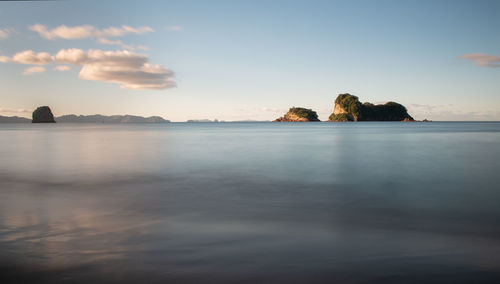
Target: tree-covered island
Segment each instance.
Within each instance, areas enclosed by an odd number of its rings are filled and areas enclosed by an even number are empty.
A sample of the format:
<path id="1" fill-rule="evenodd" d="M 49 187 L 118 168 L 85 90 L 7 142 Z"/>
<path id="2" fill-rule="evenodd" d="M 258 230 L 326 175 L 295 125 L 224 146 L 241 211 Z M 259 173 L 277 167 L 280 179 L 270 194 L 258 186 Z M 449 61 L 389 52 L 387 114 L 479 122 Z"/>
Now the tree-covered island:
<path id="1" fill-rule="evenodd" d="M 329 117 L 329 121 L 415 121 L 407 112 L 407 109 L 401 104 L 394 102 L 388 102 L 384 104 L 375 105 L 367 102 L 361 103 L 357 97 L 349 94 L 339 94 L 335 100 L 334 111 Z"/>
<path id="2" fill-rule="evenodd" d="M 316 112 L 310 109 L 303 108 L 299 107 L 293 107 L 289 109 L 289 111 L 283 116 L 273 121 L 278 122 L 316 122 L 320 121 Z"/>

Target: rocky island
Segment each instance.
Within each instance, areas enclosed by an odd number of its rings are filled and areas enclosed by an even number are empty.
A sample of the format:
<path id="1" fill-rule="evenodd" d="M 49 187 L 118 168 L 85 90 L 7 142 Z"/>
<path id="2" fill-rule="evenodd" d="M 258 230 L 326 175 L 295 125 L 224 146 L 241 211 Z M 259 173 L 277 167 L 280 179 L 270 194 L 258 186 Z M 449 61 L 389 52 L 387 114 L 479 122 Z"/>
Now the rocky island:
<path id="1" fill-rule="evenodd" d="M 32 114 L 32 123 L 54 123 L 56 122 L 50 108 L 47 106 L 41 106 L 36 109 Z"/>
<path id="2" fill-rule="evenodd" d="M 335 100 L 334 111 L 329 117 L 329 121 L 343 121 L 341 122 L 350 121 L 415 121 L 407 112 L 407 109 L 402 105 L 395 102 L 388 102 L 384 104 L 375 105 L 367 102 L 361 103 L 357 97 L 349 94 L 339 94 Z"/>
<path id="3" fill-rule="evenodd" d="M 273 121 L 276 122 L 315 122 L 320 121 L 316 112 L 310 109 L 303 108 L 299 107 L 293 107 L 289 109 L 289 111 L 283 116 Z"/>

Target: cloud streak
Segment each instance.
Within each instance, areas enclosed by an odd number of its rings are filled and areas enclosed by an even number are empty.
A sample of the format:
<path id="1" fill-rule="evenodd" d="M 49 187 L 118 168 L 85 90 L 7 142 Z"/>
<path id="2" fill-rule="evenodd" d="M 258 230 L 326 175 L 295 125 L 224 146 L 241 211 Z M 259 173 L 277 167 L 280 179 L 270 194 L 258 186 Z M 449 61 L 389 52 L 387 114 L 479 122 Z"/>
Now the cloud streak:
<path id="1" fill-rule="evenodd" d="M 25 75 L 30 75 L 38 73 L 42 73 L 46 71 L 46 68 L 42 66 L 34 66 L 25 69 L 22 74 Z"/>
<path id="2" fill-rule="evenodd" d="M 50 29 L 46 26 L 41 24 L 36 24 L 29 27 L 29 29 L 35 32 L 40 36 L 46 39 L 52 40 L 61 39 L 69 40 L 88 39 L 94 39 L 101 44 L 114 45 L 118 45 L 125 49 L 134 49 L 133 46 L 125 44 L 119 40 L 112 40 L 109 38 L 116 38 L 131 34 L 143 34 L 155 31 L 151 27 L 145 26 L 135 28 L 127 25 L 123 25 L 120 27 L 111 27 L 100 29 L 94 26 L 90 25 L 73 26 L 71 27 L 63 25 Z"/>
<path id="3" fill-rule="evenodd" d="M 63 72 L 65 71 L 69 71 L 71 68 L 69 66 L 65 65 L 59 65 L 53 68 L 55 69 L 53 70 Z"/>
<path id="4" fill-rule="evenodd" d="M 36 24 L 31 26 L 30 25 L 30 30 L 37 32 L 41 36 L 49 40 L 60 39 L 72 40 L 90 38 L 100 38 L 121 37 L 130 34 L 141 34 L 153 32 L 152 28 L 147 26 L 135 28 L 125 25 L 118 27 L 111 27 L 103 29 L 99 29 L 90 25 L 86 25 L 69 27 L 64 24 L 52 29 L 48 29 L 45 25 Z"/>
<path id="5" fill-rule="evenodd" d="M 417 119 L 424 119 L 424 118 L 433 120 L 444 121 L 450 120 L 451 121 L 496 121 L 500 120 L 500 111 L 494 110 L 482 110 L 484 111 L 472 110 L 464 111 L 458 108 L 452 104 L 440 105 L 412 104 L 408 105 L 408 110 L 410 114 Z"/>
<path id="6" fill-rule="evenodd" d="M 0 40 L 3 39 L 5 39 L 9 37 L 11 33 L 11 30 L 6 28 L 4 29 L 0 29 Z"/>
<path id="7" fill-rule="evenodd" d="M 23 109 L 14 109 L 4 108 L 0 106 L 0 113 L 5 114 L 27 114 L 32 112 L 31 110 Z"/>
<path id="8" fill-rule="evenodd" d="M 127 50 L 108 51 L 98 50 L 92 50 L 84 51 L 80 49 L 73 48 L 71 49 L 61 49 L 53 56 L 45 52 L 38 53 L 28 50 L 17 53 L 11 58 L 3 56 L 2 62 L 13 62 L 21 64 L 31 64 L 44 65 L 52 63 L 59 64 L 69 64 L 82 67 L 79 73 L 79 78 L 86 80 L 100 81 L 118 83 L 122 89 L 145 89 L 160 90 L 175 87 L 174 72 L 160 65 L 154 65 L 150 63 L 148 57 L 142 54 L 138 54 Z M 41 66 L 35 66 L 26 69 L 23 74 L 27 75 L 44 72 L 45 68 Z M 65 71 L 70 68 L 67 65 L 54 67 L 59 71 Z"/>
<path id="9" fill-rule="evenodd" d="M 486 67 L 500 67 L 500 56 L 486 54 L 480 53 L 473 53 L 469 54 L 465 54 L 458 57 L 468 60 L 474 62 L 475 66 Z"/>
<path id="10" fill-rule="evenodd" d="M 33 64 L 42 65 L 51 63 L 53 59 L 51 55 L 49 53 L 45 52 L 35 53 L 35 52 L 31 50 L 27 50 L 22 52 L 17 53 L 12 57 L 11 61 L 14 62 L 22 64 Z"/>
<path id="11" fill-rule="evenodd" d="M 166 28 L 167 30 L 177 32 L 182 30 L 182 27 L 174 25 L 172 26 L 167 26 Z"/>

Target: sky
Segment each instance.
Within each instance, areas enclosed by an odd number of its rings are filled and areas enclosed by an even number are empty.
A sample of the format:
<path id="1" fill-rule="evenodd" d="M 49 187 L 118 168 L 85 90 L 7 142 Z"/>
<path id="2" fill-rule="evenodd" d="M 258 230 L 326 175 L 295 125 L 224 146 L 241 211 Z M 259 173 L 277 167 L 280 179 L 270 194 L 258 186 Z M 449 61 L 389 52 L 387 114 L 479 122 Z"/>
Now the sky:
<path id="1" fill-rule="evenodd" d="M 173 121 L 185 121 L 189 119 L 250 120 L 271 120 L 281 116 L 292 106 L 314 109 L 324 121 L 332 113 L 336 96 L 342 92 L 358 96 L 362 102 L 382 103 L 395 101 L 405 105 L 414 118 L 438 120 L 500 120 L 500 1 L 409 1 L 368 0 L 334 1 L 255 0 L 217 1 L 123 1 L 0 1 L 0 115 L 31 117 L 31 113 L 37 106 L 49 105 L 56 116 L 67 114 L 126 114 L 146 116 L 158 115 Z"/>

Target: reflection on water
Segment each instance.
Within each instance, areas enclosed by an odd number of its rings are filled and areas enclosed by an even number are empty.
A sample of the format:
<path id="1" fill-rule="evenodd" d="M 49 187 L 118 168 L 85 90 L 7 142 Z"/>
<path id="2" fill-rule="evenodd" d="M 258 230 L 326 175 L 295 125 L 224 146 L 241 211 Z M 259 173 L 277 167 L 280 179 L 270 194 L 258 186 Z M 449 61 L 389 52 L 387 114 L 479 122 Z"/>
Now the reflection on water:
<path id="1" fill-rule="evenodd" d="M 29 281 L 52 283 L 65 282 L 89 283 L 98 280 L 109 282 L 214 282 L 433 283 L 498 283 L 500 279 L 500 193 L 498 189 L 500 162 L 500 123 L 342 123 L 286 124 L 254 123 L 194 124 L 171 123 L 166 125 L 0 125 L 0 279 L 3 283 Z"/>

